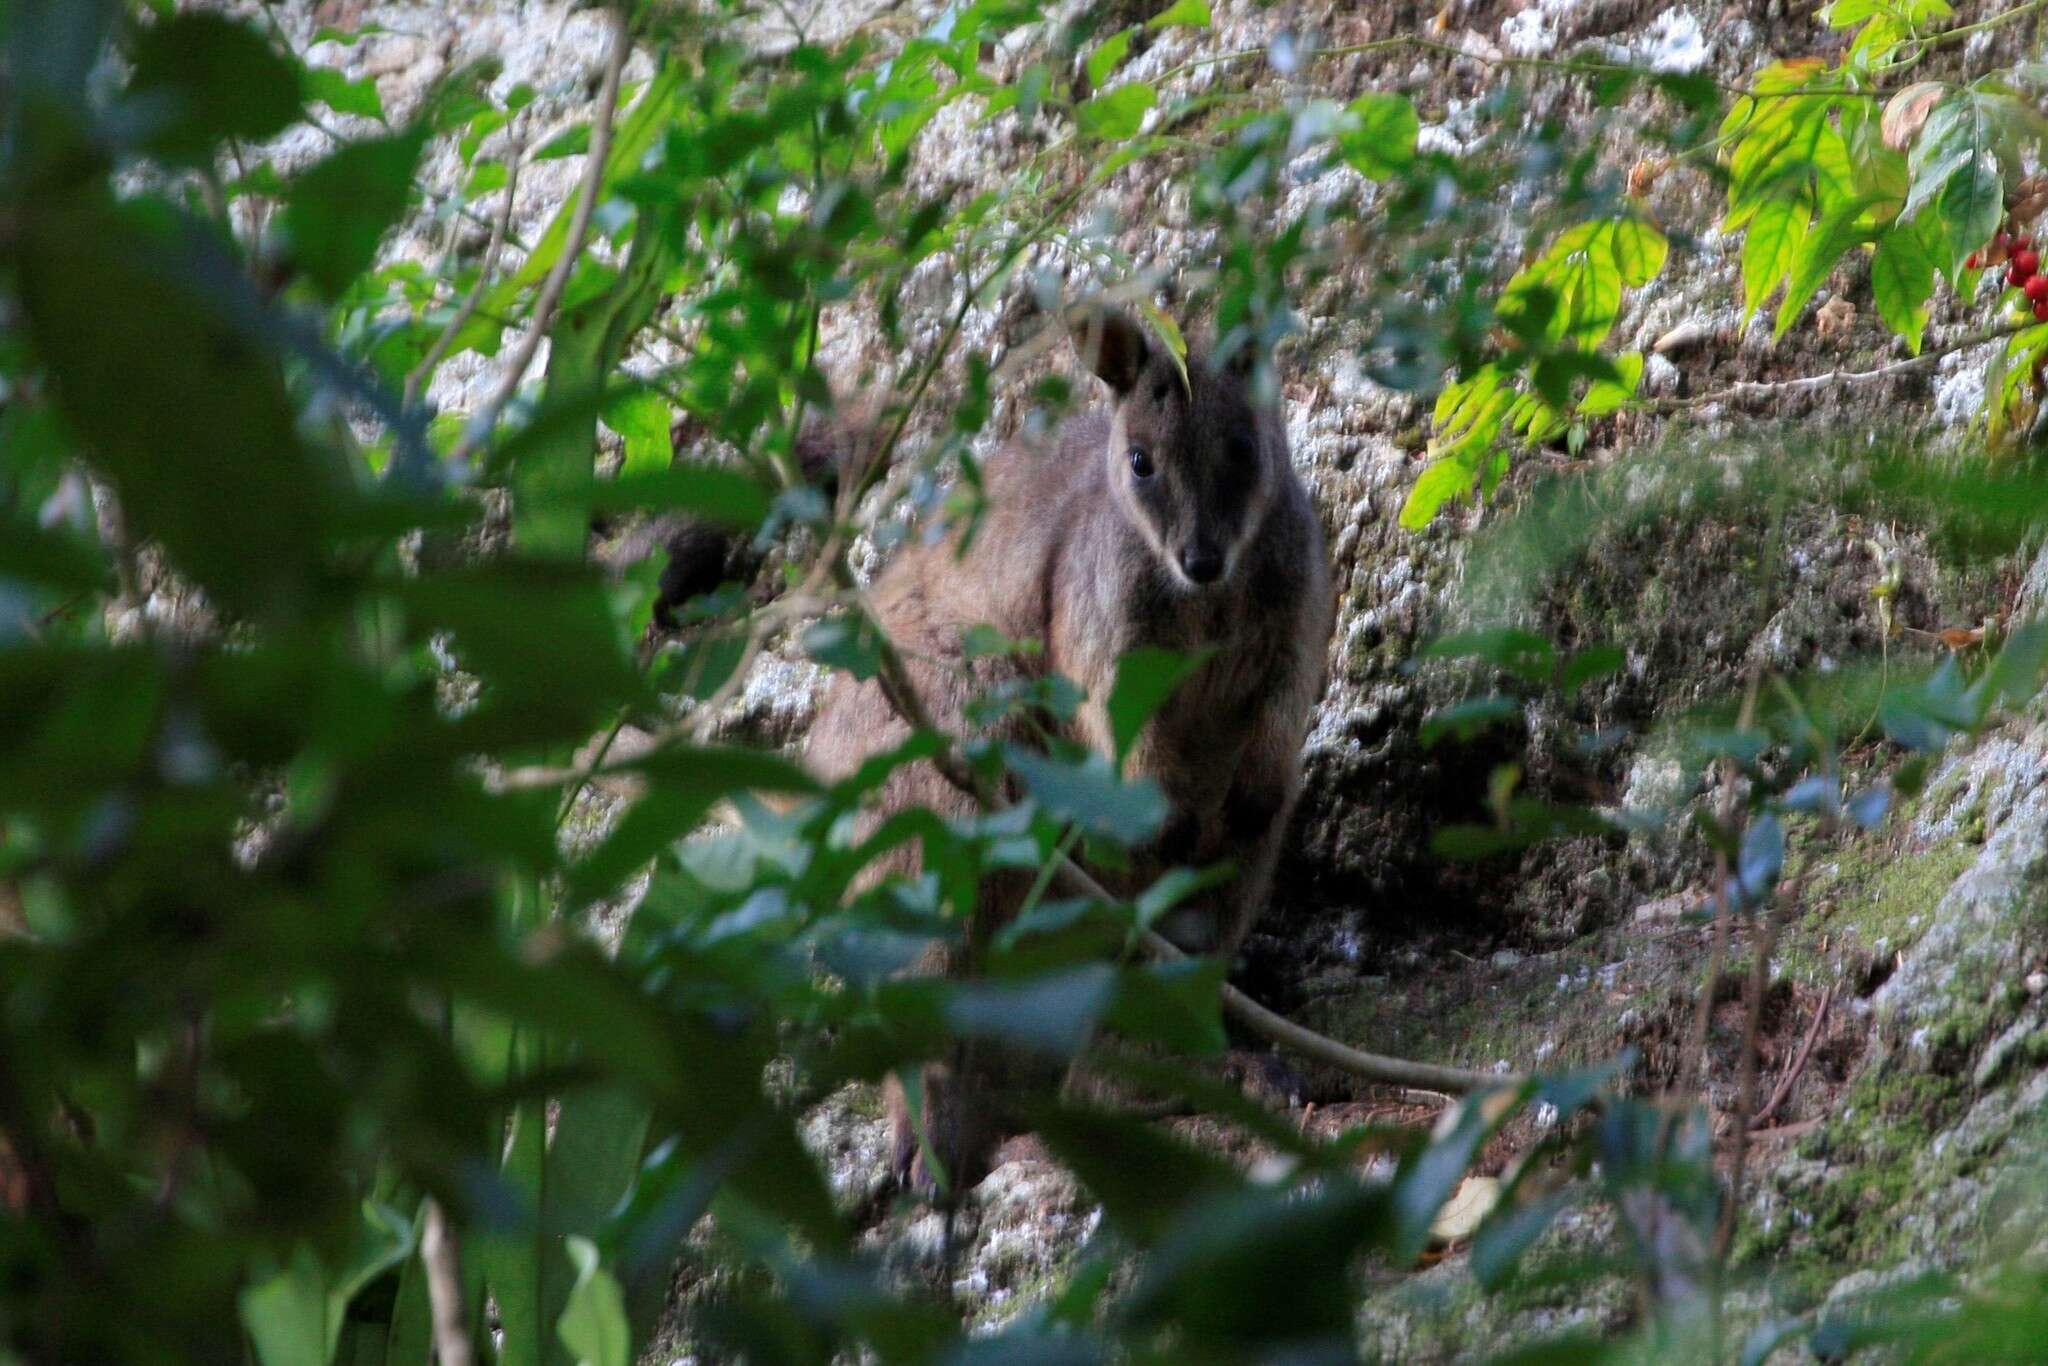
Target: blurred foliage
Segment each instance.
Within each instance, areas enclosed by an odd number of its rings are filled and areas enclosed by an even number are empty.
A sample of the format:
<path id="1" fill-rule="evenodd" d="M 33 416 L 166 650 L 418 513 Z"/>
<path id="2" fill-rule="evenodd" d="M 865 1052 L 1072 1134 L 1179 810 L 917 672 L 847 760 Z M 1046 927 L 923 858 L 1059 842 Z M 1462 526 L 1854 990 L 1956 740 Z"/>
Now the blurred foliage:
<path id="1" fill-rule="evenodd" d="M 1221 1049 L 1220 964 L 1135 964 L 1115 956 L 1201 878 L 1180 870 L 1127 904 L 1038 903 L 992 943 L 979 981 L 900 976 L 932 942 L 958 934 L 990 872 L 1044 873 L 1083 835 L 1104 858 L 1155 833 L 1162 803 L 1100 755 L 968 747 L 975 766 L 1015 776 L 1026 802 L 970 821 L 910 810 L 857 838 L 847 817 L 895 771 L 953 741 L 922 734 L 828 790 L 776 753 L 707 743 L 688 704 L 724 701 L 764 634 L 816 616 L 804 644 L 826 665 L 871 674 L 886 646 L 830 571 L 854 533 L 900 539 L 896 493 L 927 519 L 973 518 L 992 367 L 952 352 L 970 307 L 1059 284 L 1025 276 L 1033 247 L 1060 239 L 1107 289 L 1147 290 L 1071 212 L 1086 193 L 1141 157 L 1169 161 L 1217 249 L 1191 279 L 1225 353 L 1248 348 L 1262 372 L 1296 324 L 1286 300 L 1333 268 L 1354 203 L 1280 213 L 1287 168 L 1313 153 L 1378 182 L 1377 230 L 1398 245 L 1374 297 L 1373 373 L 1426 390 L 1525 432 L 1612 408 L 1641 366 L 1598 359 L 1619 295 L 1661 268 L 1663 234 L 1600 188 L 1553 130 L 1456 156 L 1418 147 L 1416 110 L 1394 94 L 1222 114 L 1191 150 L 1174 129 L 1209 113 L 1125 72 L 1145 31 L 1210 22 L 1200 0 L 1093 39 L 1077 69 L 990 75 L 989 46 L 1046 16 L 1018 0 L 957 4 L 883 60 L 861 43 L 749 51 L 727 14 L 652 5 L 615 13 L 658 58 L 617 112 L 583 241 L 572 204 L 516 255 L 378 263 L 380 243 L 408 215 L 480 216 L 528 159 L 582 154 L 606 130 L 582 124 L 524 151 L 532 92 L 481 68 L 453 71 L 397 126 L 373 86 L 303 62 L 268 28 L 157 2 L 21 0 L 0 15 L 6 67 L 0 133 L 0 1029 L 0 1357 L 37 1362 L 426 1362 L 430 1209 L 459 1233 L 458 1311 L 482 1360 L 620 1364 L 648 1340 L 684 1239 L 713 1220 L 718 1257 L 747 1273 L 688 1325 L 709 1352 L 757 1362 L 1351 1360 L 1359 1259 L 1407 1268 L 1485 1141 L 1530 1106 L 1550 1125 L 1474 1243 L 1480 1279 L 1502 1289 L 1555 1215 L 1584 1202 L 1667 1208 L 1706 1229 L 1721 1206 L 1699 1115 L 1622 1095 L 1613 1068 L 1508 1083 L 1453 1110 L 1436 1136 L 1360 1130 L 1319 1142 L 1187 1069 L 1096 1054 L 1098 1027 L 1181 1058 Z M 1136 1119 L 1047 1094 L 1034 1126 L 1104 1207 L 1104 1225 L 1057 1296 L 972 1340 L 941 1296 L 891 1281 L 860 1251 L 795 1123 L 808 1103 L 846 1082 L 902 1075 L 972 1039 L 1128 1072 L 1201 1101 L 1289 1159 L 1284 1176 L 1258 1179 Z M 815 359 L 821 309 L 861 298 L 902 341 L 912 279 L 939 272 L 958 293 L 936 345 L 919 343 L 881 418 L 886 444 L 831 501 L 800 478 L 799 437 L 832 395 Z M 694 603 L 688 637 L 643 650 L 653 576 L 605 577 L 585 556 L 591 520 L 629 509 L 682 513 L 790 548 L 796 594 L 765 606 L 730 591 Z M 1760 775 L 1746 832 L 1720 829 L 1746 907 L 1775 875 L 1773 822 L 1797 812 L 1876 818 L 1884 803 L 1832 787 L 1827 753 L 1795 691 L 1721 740 Z M 907 155 L 942 107 L 965 98 L 993 120 L 1062 111 L 1073 131 L 1001 190 L 921 199 Z M 1888 704 L 1884 723 L 1909 744 L 1936 744 L 2032 683 L 2041 641 L 2018 631 L 1985 674 L 1938 673 Z M 1542 190 L 1570 226 L 1493 301 L 1442 249 L 1470 238 L 1505 186 Z M 535 324 L 554 341 L 544 376 L 476 430 L 416 399 L 451 356 L 493 355 Z M 1444 645 L 1492 661 L 1520 687 L 1576 689 L 1621 666 L 1614 652 L 1497 635 Z M 1108 704 L 1125 746 L 1187 667 L 1155 651 L 1129 659 Z M 1608 818 L 1520 805 L 1508 786 L 1498 827 L 1445 836 L 1480 853 Z M 1928 1300 L 1993 1304 L 1971 1330 L 2009 1343 L 2038 1332 L 2041 1301 L 1993 1285 Z M 911 458 L 898 441 L 946 363 L 969 377 L 942 435 Z M 287 174 L 265 140 L 337 114 L 369 127 Z M 1660 1311 L 1624 1344 L 1555 1343 L 1553 1359 L 1650 1352 L 1685 1340 L 1685 1317 Z M 1953 1347 L 1892 1305 L 1893 1317 L 1807 1323 L 1800 1331 Z M 638 793 L 594 845 L 565 829 L 595 777 Z M 454 147 L 462 184 L 429 197 L 415 179 L 430 148 Z M 588 911 L 634 901 L 615 952 L 586 934 Z M 1435 730 L 1470 735 L 1512 708 L 1485 697 Z M 1054 682 L 988 707 L 1058 710 L 1078 701 Z M 656 331 L 679 359 L 626 375 L 621 362 Z M 873 881 L 872 865 L 915 841 L 924 874 Z M 623 469 L 600 473 L 598 423 L 624 439 Z M 606 758 L 627 723 L 659 738 L 651 750 Z M 1692 120 L 1713 92 L 1673 82 Z M 672 419 L 707 435 L 672 453 Z M 559 264 L 560 308 L 535 316 Z"/>

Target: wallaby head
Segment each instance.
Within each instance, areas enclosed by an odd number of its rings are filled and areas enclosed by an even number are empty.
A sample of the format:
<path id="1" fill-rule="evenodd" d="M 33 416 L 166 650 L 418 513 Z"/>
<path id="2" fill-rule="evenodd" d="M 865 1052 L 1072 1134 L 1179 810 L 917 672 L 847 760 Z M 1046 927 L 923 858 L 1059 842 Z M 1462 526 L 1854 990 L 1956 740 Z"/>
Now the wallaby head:
<path id="1" fill-rule="evenodd" d="M 1085 362 L 1112 390 L 1115 400 L 1106 448 L 1101 453 L 1114 503 L 1166 568 L 1171 582 L 1192 593 L 1228 583 L 1264 519 L 1286 458 L 1285 434 L 1278 413 L 1254 403 L 1246 364 L 1214 365 L 1190 352 L 1185 381 L 1171 354 L 1128 317 L 1111 311 L 1085 310 L 1069 320 L 1075 343 Z"/>

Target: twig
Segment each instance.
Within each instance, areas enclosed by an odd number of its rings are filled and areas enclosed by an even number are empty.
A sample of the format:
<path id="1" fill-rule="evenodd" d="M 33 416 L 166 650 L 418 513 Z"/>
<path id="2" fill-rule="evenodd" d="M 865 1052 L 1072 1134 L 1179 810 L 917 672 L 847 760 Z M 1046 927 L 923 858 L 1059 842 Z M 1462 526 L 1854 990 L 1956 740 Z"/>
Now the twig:
<path id="1" fill-rule="evenodd" d="M 449 457 L 449 464 L 460 467 L 491 434 L 503 409 L 517 391 L 551 325 L 554 314 L 585 243 L 608 161 L 624 66 L 631 44 L 629 18 L 624 7 L 613 10 L 613 30 L 576 205 L 560 254 L 543 283 L 521 345 L 505 369 L 497 390 L 474 415 Z"/>
<path id="2" fill-rule="evenodd" d="M 1803 1072 L 1830 1008 L 1835 988 L 1831 983 L 1824 991 L 1805 1036 L 1791 1063 L 1775 1087 L 1771 1096 L 1750 1122 L 1752 1132 L 1760 1132 L 1790 1094 L 1794 1085 Z"/>
<path id="3" fill-rule="evenodd" d="M 1374 1054 L 1355 1049 L 1285 1019 L 1234 987 L 1224 983 L 1220 996 L 1224 1012 L 1266 1040 L 1369 1081 L 1459 1093 L 1519 1084 L 1524 1078 L 1514 1073 L 1485 1073 Z M 950 737 L 936 727 L 892 643 L 882 638 L 878 679 L 889 703 L 912 729 L 937 734 L 945 747 L 930 760 L 945 779 L 989 811 L 1003 811 L 1008 805 L 973 768 L 961 761 Z M 1105 903 L 1117 901 L 1096 879 L 1069 857 L 1062 856 L 1058 864 L 1061 878 L 1077 893 Z M 1138 942 L 1151 957 L 1166 962 L 1182 961 L 1188 955 L 1153 930 L 1144 930 Z M 833 568 L 843 584 L 851 586 L 851 575 L 841 560 Z"/>
<path id="4" fill-rule="evenodd" d="M 421 385 L 447 355 L 458 335 L 475 315 L 494 277 L 498 258 L 508 234 L 517 191 L 523 148 L 515 144 L 507 160 L 508 174 L 501 211 L 493 223 L 476 282 L 427 353 L 404 380 L 402 405 L 409 408 L 416 402 Z"/>
<path id="5" fill-rule="evenodd" d="M 1656 399 L 1638 406 L 1633 411 L 1661 414 L 1683 411 L 1715 404 L 1765 398 L 1836 384 L 1858 383 L 1886 378 L 1927 366 L 1950 354 L 2005 338 L 2040 325 L 2030 322 L 2004 324 L 1924 351 L 1920 354 L 1864 371 L 1837 370 L 1779 381 L 1742 381 L 1720 390 L 1692 397 Z"/>
<path id="6" fill-rule="evenodd" d="M 1746 988 L 1746 1008 L 1740 1082 L 1735 1123 L 1735 1147 L 1731 1167 L 1729 1196 L 1722 1207 L 1716 1242 L 1717 1257 L 1725 1259 L 1732 1244 L 1744 1186 L 1759 1070 L 1758 1049 L 1763 1001 L 1768 984 L 1770 958 L 1774 948 L 1778 918 L 1766 912 L 1753 952 L 1751 970 Z"/>
<path id="7" fill-rule="evenodd" d="M 458 1242 L 437 1200 L 429 1196 L 425 1202 L 425 1217 L 419 1250 L 426 1275 L 434 1343 L 440 1366 L 473 1366 L 473 1353 L 464 1312 Z"/>

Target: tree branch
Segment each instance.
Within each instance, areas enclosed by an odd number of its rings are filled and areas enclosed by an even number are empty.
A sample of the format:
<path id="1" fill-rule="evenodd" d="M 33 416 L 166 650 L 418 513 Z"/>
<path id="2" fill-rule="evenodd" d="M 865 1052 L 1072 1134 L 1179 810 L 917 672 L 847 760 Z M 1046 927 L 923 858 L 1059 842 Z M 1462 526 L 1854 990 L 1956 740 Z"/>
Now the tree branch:
<path id="1" fill-rule="evenodd" d="M 473 1351 L 464 1312 L 458 1242 L 438 1201 L 429 1196 L 425 1203 L 425 1217 L 419 1253 L 426 1273 L 434 1343 L 440 1366 L 473 1366 Z"/>
<path id="2" fill-rule="evenodd" d="M 1921 354 L 1862 371 L 1837 370 L 1779 381 L 1741 381 L 1723 389 L 1691 397 L 1655 399 L 1631 410 L 1655 414 L 1666 414 L 1718 404 L 1770 398 L 1784 394 L 1833 385 L 1865 382 L 1892 377 L 1931 365 L 1950 354 L 1996 341 L 2040 325 L 2030 321 L 2022 323 L 2007 323 L 1925 350 Z"/>

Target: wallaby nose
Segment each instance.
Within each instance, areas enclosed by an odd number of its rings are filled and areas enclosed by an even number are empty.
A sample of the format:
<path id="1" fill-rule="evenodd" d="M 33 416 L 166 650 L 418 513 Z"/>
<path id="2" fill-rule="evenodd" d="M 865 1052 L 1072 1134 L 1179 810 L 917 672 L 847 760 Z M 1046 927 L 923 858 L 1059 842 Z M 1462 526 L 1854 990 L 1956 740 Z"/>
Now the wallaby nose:
<path id="1" fill-rule="evenodd" d="M 1210 584 L 1221 576 L 1224 565 L 1223 554 L 1213 546 L 1201 543 L 1197 543 L 1182 552 L 1180 559 L 1181 568 L 1190 580 L 1198 584 Z"/>

